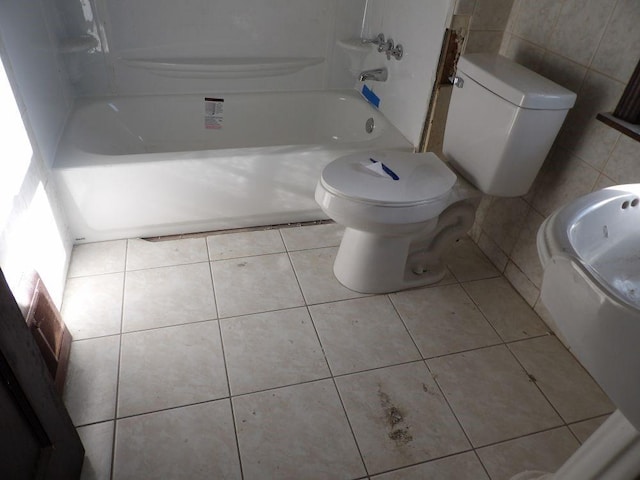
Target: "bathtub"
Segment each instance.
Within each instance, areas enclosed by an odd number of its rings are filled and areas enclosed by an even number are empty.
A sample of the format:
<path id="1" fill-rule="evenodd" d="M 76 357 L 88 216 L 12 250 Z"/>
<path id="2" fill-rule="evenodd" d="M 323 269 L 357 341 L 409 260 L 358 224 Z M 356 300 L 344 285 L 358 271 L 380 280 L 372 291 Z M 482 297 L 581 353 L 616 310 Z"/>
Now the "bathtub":
<path id="1" fill-rule="evenodd" d="M 326 218 L 314 201 L 314 188 L 323 167 L 335 158 L 359 150 L 397 149 L 410 151 L 413 147 L 378 111 L 367 103 L 355 91 L 230 94 L 224 96 L 186 95 L 110 97 L 79 100 L 62 136 L 53 167 L 53 177 L 67 215 L 71 232 L 77 243 L 123 238 L 158 236 L 317 220 Z M 368 134 L 365 124 L 372 117 L 376 127 Z"/>

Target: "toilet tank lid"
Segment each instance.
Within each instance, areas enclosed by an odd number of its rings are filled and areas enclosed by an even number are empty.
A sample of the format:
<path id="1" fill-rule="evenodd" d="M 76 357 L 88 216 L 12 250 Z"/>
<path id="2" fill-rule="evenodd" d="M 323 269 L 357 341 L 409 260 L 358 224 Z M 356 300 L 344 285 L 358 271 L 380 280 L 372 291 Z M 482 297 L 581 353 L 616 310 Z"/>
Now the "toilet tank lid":
<path id="1" fill-rule="evenodd" d="M 533 109 L 568 110 L 575 104 L 576 94 L 548 79 L 505 57 L 497 54 L 474 53 L 462 55 L 458 62 L 458 70 L 492 92 L 519 107 Z"/>
<path id="2" fill-rule="evenodd" d="M 323 170 L 320 181 L 324 188 L 336 195 L 343 196 L 365 203 L 376 205 L 403 206 L 422 204 L 440 201 L 443 196 L 447 194 L 458 178 L 434 153 L 415 153 L 396 151 L 379 151 L 377 152 L 360 152 L 341 157 L 328 164 Z M 378 173 L 367 167 L 377 162 L 382 164 L 386 170 Z"/>

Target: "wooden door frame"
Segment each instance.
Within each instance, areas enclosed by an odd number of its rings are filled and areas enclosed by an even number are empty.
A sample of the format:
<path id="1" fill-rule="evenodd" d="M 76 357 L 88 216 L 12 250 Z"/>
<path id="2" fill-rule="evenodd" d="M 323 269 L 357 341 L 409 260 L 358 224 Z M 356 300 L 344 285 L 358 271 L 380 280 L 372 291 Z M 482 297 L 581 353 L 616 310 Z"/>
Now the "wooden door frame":
<path id="1" fill-rule="evenodd" d="M 16 402 L 41 446 L 41 453 L 37 468 L 36 479 L 49 480 L 66 479 L 71 480 L 79 478 L 84 456 L 84 449 L 61 398 L 57 392 L 52 378 L 30 331 L 0 269 L 0 377 Z"/>

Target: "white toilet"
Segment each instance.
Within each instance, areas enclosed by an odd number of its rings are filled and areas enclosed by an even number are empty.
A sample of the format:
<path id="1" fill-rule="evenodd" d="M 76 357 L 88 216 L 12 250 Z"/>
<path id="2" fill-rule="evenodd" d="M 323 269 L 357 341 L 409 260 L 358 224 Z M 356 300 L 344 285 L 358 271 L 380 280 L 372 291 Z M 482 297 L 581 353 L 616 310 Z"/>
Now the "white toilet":
<path id="1" fill-rule="evenodd" d="M 325 166 L 316 188 L 315 199 L 328 216 L 346 228 L 334 265 L 334 275 L 347 288 L 364 293 L 386 293 L 437 282 L 445 275 L 445 269 L 441 258 L 446 247 L 469 230 L 473 223 L 477 206 L 483 193 L 496 196 L 520 196 L 527 192 L 536 176 L 569 110 L 576 101 L 574 93 L 501 56 L 492 54 L 469 54 L 461 57 L 458 63 L 458 79 L 452 95 L 446 127 L 443 150 L 449 166 L 432 153 L 380 152 L 363 152 L 339 158 Z"/>

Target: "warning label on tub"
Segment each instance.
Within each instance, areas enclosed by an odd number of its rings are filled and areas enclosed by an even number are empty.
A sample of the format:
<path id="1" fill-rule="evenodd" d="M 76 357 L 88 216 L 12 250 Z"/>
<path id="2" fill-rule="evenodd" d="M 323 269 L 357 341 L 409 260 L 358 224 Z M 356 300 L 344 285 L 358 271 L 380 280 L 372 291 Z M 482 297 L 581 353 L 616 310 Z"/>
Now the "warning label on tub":
<path id="1" fill-rule="evenodd" d="M 204 125 L 206 129 L 221 129 L 223 122 L 223 109 L 224 99 L 218 98 L 205 97 L 204 100 Z"/>

